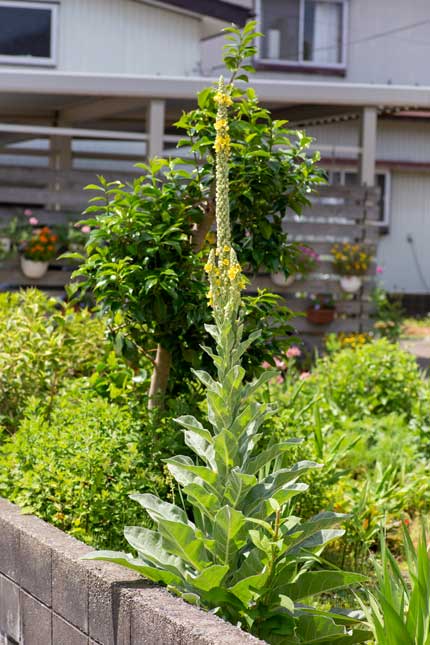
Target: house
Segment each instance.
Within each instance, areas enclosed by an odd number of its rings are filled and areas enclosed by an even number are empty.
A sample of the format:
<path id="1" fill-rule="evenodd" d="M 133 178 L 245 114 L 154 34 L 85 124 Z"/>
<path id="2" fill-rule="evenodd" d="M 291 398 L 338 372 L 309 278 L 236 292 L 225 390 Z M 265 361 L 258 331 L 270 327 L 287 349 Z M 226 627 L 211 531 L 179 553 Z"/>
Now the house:
<path id="1" fill-rule="evenodd" d="M 316 138 L 316 147 L 321 150 L 324 164 L 332 183 L 353 184 L 361 181 L 369 185 L 376 184 L 381 188 L 380 225 L 381 236 L 378 247 L 378 262 L 384 269 L 382 279 L 388 291 L 422 295 L 428 311 L 430 287 L 430 69 L 427 63 L 430 47 L 430 8 L 425 0 L 404 3 L 398 0 L 236 0 L 237 4 L 247 7 L 257 19 L 264 36 L 260 41 L 256 63 L 258 84 L 276 98 L 275 115 L 301 127 Z M 220 36 L 211 36 L 202 41 L 202 69 L 205 74 L 214 75 L 221 69 Z"/>
<path id="2" fill-rule="evenodd" d="M 293 125 L 303 127 L 316 138 L 316 147 L 322 151 L 324 165 L 333 183 L 377 185 L 381 188 L 379 262 L 384 268 L 383 280 L 389 291 L 423 295 L 430 293 L 430 144 L 430 71 L 426 62 L 430 38 L 430 11 L 425 0 L 417 0 L 407 5 L 396 0 L 143 0 L 0 0 L 0 212 L 25 205 L 34 193 L 22 187 L 23 176 L 34 190 L 36 179 L 44 169 L 102 170 L 109 167 L 128 172 L 133 163 L 171 148 L 178 138 L 173 125 L 182 110 L 194 105 L 196 93 L 222 70 L 220 28 L 232 22 L 243 24 L 255 14 L 265 35 L 259 44 L 255 85 L 261 100 L 278 118 L 288 118 Z M 46 203 L 46 194 L 39 190 L 40 205 Z"/>

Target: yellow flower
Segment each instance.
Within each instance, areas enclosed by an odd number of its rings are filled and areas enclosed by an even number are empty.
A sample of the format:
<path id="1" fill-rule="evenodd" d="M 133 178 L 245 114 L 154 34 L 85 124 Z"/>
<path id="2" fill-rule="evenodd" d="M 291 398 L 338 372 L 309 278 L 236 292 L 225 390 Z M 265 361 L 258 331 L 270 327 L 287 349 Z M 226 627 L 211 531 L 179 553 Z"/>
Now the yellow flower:
<path id="1" fill-rule="evenodd" d="M 230 265 L 230 261 L 226 258 L 225 257 L 222 261 L 222 264 L 227 267 Z"/>
<path id="2" fill-rule="evenodd" d="M 230 142 L 231 140 L 229 134 L 223 135 L 218 134 L 215 140 L 214 149 L 215 147 L 216 152 L 219 152 L 223 151 L 228 152 L 230 148 Z"/>
<path id="3" fill-rule="evenodd" d="M 223 250 L 225 253 L 229 253 L 231 249 L 231 247 L 227 245 L 226 244 L 223 248 Z"/>
<path id="4" fill-rule="evenodd" d="M 233 281 L 240 272 L 241 270 L 240 265 L 236 264 L 235 263 L 228 271 L 228 276 L 231 281 Z"/>
<path id="5" fill-rule="evenodd" d="M 205 272 L 210 273 L 211 273 L 214 267 L 212 263 L 208 262 L 204 267 Z"/>
<path id="6" fill-rule="evenodd" d="M 231 98 L 228 94 L 219 92 L 216 92 L 214 99 L 217 104 L 219 105 L 223 105 L 227 107 L 232 106 L 233 102 Z"/>
<path id="7" fill-rule="evenodd" d="M 218 119 L 215 123 L 215 130 L 218 131 L 222 129 L 228 130 L 228 124 L 226 119 Z"/>

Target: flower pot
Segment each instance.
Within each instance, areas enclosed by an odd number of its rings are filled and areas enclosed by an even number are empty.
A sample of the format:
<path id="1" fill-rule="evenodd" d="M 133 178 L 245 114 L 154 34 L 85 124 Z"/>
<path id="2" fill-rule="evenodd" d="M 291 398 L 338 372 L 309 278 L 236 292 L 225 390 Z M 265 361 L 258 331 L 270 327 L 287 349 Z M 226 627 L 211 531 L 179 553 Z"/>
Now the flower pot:
<path id="1" fill-rule="evenodd" d="M 348 293 L 355 293 L 359 291 L 362 285 L 362 278 L 358 276 L 342 276 L 340 279 L 340 283 L 342 290 Z"/>
<path id="2" fill-rule="evenodd" d="M 306 314 L 308 321 L 313 324 L 318 325 L 323 325 L 331 323 L 334 319 L 335 315 L 335 309 L 323 309 L 325 308 L 316 309 L 312 307 L 308 307 Z"/>
<path id="3" fill-rule="evenodd" d="M 21 261 L 21 268 L 22 272 L 26 277 L 34 279 L 39 279 L 43 277 L 46 273 L 49 266 L 49 262 L 35 261 L 28 259 L 21 255 L 20 263 Z"/>
<path id="4" fill-rule="evenodd" d="M 293 273 L 287 277 L 286 278 L 285 274 L 282 272 L 271 273 L 271 279 L 274 284 L 278 286 L 282 286 L 286 287 L 291 286 L 294 282 L 296 277 Z"/>

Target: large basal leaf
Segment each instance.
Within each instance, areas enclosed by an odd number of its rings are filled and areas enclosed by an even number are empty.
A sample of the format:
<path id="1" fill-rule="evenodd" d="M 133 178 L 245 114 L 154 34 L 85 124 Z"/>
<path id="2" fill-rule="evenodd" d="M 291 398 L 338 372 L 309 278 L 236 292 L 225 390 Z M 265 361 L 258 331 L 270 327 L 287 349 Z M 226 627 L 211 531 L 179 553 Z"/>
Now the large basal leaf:
<path id="1" fill-rule="evenodd" d="M 185 567 L 182 559 L 168 553 L 164 547 L 162 538 L 159 533 L 143 527 L 131 526 L 124 527 L 124 536 L 130 546 L 138 552 L 139 557 L 156 566 L 157 568 L 162 567 L 170 571 L 179 577 L 183 576 L 185 572 Z"/>
<path id="2" fill-rule="evenodd" d="M 321 593 L 364 582 L 366 577 L 356 573 L 333 570 L 328 570 L 324 571 L 308 571 L 301 574 L 295 582 L 279 586 L 278 592 L 287 595 L 295 601 L 301 600 Z"/>
<path id="3" fill-rule="evenodd" d="M 185 415 L 174 419 L 174 421 L 186 429 L 187 429 L 196 433 L 208 442 L 211 442 L 213 439 L 212 435 L 209 430 L 203 427 L 203 425 L 194 417 L 189 415 Z"/>
<path id="4" fill-rule="evenodd" d="M 237 552 L 245 542 L 244 537 L 246 523 L 246 519 L 242 513 L 226 505 L 217 512 L 213 527 L 213 537 L 215 541 L 215 553 L 217 560 L 223 564 L 230 565 L 237 554 Z"/>
<path id="5" fill-rule="evenodd" d="M 188 498 L 190 502 L 196 505 L 204 515 L 213 518 L 215 513 L 220 509 L 220 501 L 217 495 L 216 495 L 205 487 L 205 483 L 200 484 L 196 483 L 187 484 L 183 489 L 183 491 Z"/>
<path id="6" fill-rule="evenodd" d="M 202 480 L 212 486 L 217 482 L 217 473 L 206 466 L 201 466 L 195 465 L 191 458 L 187 456 L 180 455 L 166 460 L 167 465 L 170 472 L 175 479 L 179 483 L 183 486 L 195 482 L 199 483 Z"/>
<path id="7" fill-rule="evenodd" d="M 214 442 L 215 458 L 218 470 L 218 471 L 223 477 L 222 481 L 224 481 L 224 477 L 226 477 L 229 470 L 238 464 L 239 460 L 239 456 L 238 443 L 236 438 L 228 429 L 224 429 L 216 435 Z"/>
<path id="8" fill-rule="evenodd" d="M 158 529 L 163 538 L 163 544 L 167 551 L 172 554 L 177 556 L 192 566 L 197 572 L 202 570 L 208 565 L 208 556 L 205 550 L 203 540 L 197 537 L 194 529 L 190 526 L 177 522 L 162 520 L 159 523 Z"/>
<path id="9" fill-rule="evenodd" d="M 141 575 L 155 582 L 163 584 L 167 586 L 182 587 L 182 579 L 171 572 L 164 569 L 160 569 L 147 565 L 140 560 L 132 557 L 131 555 L 122 552 L 108 551 L 98 551 L 87 554 L 83 559 L 90 560 L 98 560 L 112 562 L 118 564 L 135 571 Z"/>
<path id="10" fill-rule="evenodd" d="M 329 528 L 338 524 L 343 520 L 347 519 L 349 515 L 330 512 L 321 512 L 302 524 L 296 525 L 285 533 L 285 537 L 290 539 L 289 553 L 295 553 L 302 548 L 304 543 L 308 538 L 322 530 Z"/>
<path id="11" fill-rule="evenodd" d="M 260 595 L 269 575 L 269 570 L 267 568 L 257 575 L 250 576 L 241 580 L 231 587 L 228 590 L 237 597 L 246 605 L 250 604 Z"/>
<path id="12" fill-rule="evenodd" d="M 246 459 L 242 467 L 243 471 L 249 474 L 256 474 L 268 464 L 278 457 L 284 452 L 291 448 L 292 445 L 296 445 L 302 441 L 298 440 L 292 439 L 287 441 L 276 444 L 263 451 L 257 456 Z"/>
<path id="13" fill-rule="evenodd" d="M 318 531 L 309 537 L 301 541 L 286 551 L 287 556 L 296 555 L 302 549 L 308 550 L 319 549 L 330 542 L 343 536 L 345 532 L 343 529 L 329 529 Z"/>
<path id="14" fill-rule="evenodd" d="M 296 625 L 296 632 L 299 637 L 299 642 L 304 645 L 323 644 L 329 645 L 333 643 L 337 644 L 338 640 L 344 638 L 348 633 L 345 627 L 337 624 L 329 617 L 312 614 L 305 614 L 298 617 Z"/>
<path id="15" fill-rule="evenodd" d="M 219 587 L 226 574 L 229 570 L 229 565 L 221 565 L 215 564 L 206 568 L 196 576 L 193 576 L 189 574 L 186 577 L 187 582 L 199 591 L 203 591 L 208 592 L 215 588 Z"/>
<path id="16" fill-rule="evenodd" d="M 147 493 L 143 494 L 131 494 L 130 498 L 138 502 L 143 507 L 154 522 L 158 522 L 163 519 L 192 525 L 187 516 L 184 510 L 175 505 L 163 501 L 154 495 Z"/>
<path id="17" fill-rule="evenodd" d="M 243 473 L 238 467 L 233 467 L 228 474 L 224 492 L 224 498 L 228 501 L 230 505 L 236 508 L 240 506 L 243 499 L 251 488 L 258 482 L 255 476 Z"/>

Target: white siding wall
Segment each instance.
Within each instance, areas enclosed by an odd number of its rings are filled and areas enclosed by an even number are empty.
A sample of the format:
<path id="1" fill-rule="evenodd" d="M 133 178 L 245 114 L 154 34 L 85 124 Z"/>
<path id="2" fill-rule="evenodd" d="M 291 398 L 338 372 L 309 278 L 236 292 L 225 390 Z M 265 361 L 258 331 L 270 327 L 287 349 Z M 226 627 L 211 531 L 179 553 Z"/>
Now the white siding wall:
<path id="1" fill-rule="evenodd" d="M 392 177 L 391 210 L 390 233 L 380 241 L 378 252 L 378 262 L 383 268 L 382 280 L 386 289 L 393 292 L 430 293 L 430 173 L 409 173 L 393 172 Z M 408 235 L 412 236 L 414 247 L 407 240 Z M 417 266 L 417 262 L 424 276 L 424 281 Z M 417 260 L 414 259 L 413 250 L 415 250 Z"/>
<path id="2" fill-rule="evenodd" d="M 257 74 L 263 77 L 313 81 L 348 82 L 412 85 L 430 85 L 430 68 L 428 61 L 430 54 L 430 0 L 349 0 L 348 22 L 346 31 L 347 51 L 347 72 L 344 78 L 336 76 L 322 76 L 315 74 L 282 72 L 278 71 L 262 71 Z M 221 38 L 216 44 L 209 47 L 203 43 L 203 68 L 208 74 L 213 66 L 219 65 L 221 58 Z M 370 37 L 411 25 L 420 22 L 418 26 L 400 30 L 386 36 Z M 229 0 L 241 5 L 243 0 Z"/>
<path id="3" fill-rule="evenodd" d="M 196 18 L 173 11 L 151 6 L 135 0 L 61 0 L 59 14 L 59 31 L 58 36 L 59 52 L 58 69 L 63 71 L 110 73 L 114 74 L 189 75 L 197 73 L 199 62 L 200 21 Z"/>
<path id="4" fill-rule="evenodd" d="M 430 293 L 430 170 L 425 172 L 411 168 L 407 171 L 391 170 L 390 215 L 389 233 L 381 238 L 378 251 L 378 263 L 385 269 L 380 279 L 389 291 L 412 293 Z M 378 125 L 377 160 L 388 162 L 386 167 L 390 167 L 389 161 L 423 162 L 430 164 L 430 124 L 426 122 L 406 122 L 380 121 Z M 344 123 L 317 126 L 308 128 L 308 132 L 317 139 L 316 144 L 345 145 L 358 145 L 358 120 Z M 412 236 L 414 247 L 407 240 L 408 235 Z M 424 276 L 424 281 L 417 266 L 417 261 Z M 336 153 L 335 157 L 342 157 L 341 153 Z M 330 157 L 329 153 L 324 153 L 325 157 Z M 351 157 L 351 153 L 342 156 Z M 413 257 L 414 250 L 417 260 Z"/>

